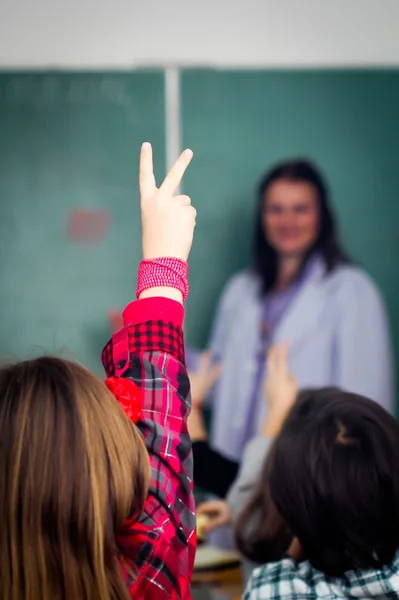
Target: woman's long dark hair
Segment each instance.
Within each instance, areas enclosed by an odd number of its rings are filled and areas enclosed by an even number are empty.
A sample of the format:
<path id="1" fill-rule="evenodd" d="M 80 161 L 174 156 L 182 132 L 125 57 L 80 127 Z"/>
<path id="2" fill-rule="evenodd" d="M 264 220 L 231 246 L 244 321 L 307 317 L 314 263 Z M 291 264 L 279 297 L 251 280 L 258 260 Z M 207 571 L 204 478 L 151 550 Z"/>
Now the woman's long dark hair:
<path id="1" fill-rule="evenodd" d="M 278 276 L 278 254 L 265 237 L 263 222 L 264 200 L 269 188 L 275 181 L 282 180 L 296 182 L 305 182 L 311 184 L 316 189 L 319 208 L 320 220 L 318 237 L 304 258 L 302 268 L 306 263 L 308 257 L 317 250 L 325 262 L 328 273 L 338 265 L 351 262 L 341 246 L 338 237 L 336 221 L 330 204 L 328 188 L 326 182 L 318 169 L 312 162 L 302 159 L 290 160 L 279 164 L 270 170 L 262 179 L 258 188 L 258 207 L 256 215 L 254 241 L 254 267 L 257 274 L 261 277 L 263 294 L 273 290 Z"/>

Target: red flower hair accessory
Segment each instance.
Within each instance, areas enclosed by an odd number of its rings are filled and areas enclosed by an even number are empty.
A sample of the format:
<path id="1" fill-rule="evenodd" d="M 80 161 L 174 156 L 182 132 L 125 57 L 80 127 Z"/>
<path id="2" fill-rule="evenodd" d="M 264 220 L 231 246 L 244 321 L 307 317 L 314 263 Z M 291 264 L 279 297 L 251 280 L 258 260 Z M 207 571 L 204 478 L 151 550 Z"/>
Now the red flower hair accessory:
<path id="1" fill-rule="evenodd" d="M 115 396 L 121 405 L 125 413 L 132 422 L 137 423 L 142 414 L 141 397 L 141 391 L 137 385 L 132 380 L 124 378 L 109 377 L 105 381 L 106 386 Z"/>

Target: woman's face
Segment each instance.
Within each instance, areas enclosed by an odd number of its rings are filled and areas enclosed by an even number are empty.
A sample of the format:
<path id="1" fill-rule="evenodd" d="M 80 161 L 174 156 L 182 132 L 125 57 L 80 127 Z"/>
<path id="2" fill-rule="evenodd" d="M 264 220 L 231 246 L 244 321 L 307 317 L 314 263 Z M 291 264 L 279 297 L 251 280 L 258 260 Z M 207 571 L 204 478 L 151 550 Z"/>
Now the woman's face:
<path id="1" fill-rule="evenodd" d="M 263 224 L 265 235 L 269 243 L 280 256 L 299 256 L 305 254 L 311 247 L 317 239 L 319 228 L 319 208 L 316 189 L 312 185 L 306 182 L 281 180 L 277 180 L 271 184 L 266 193 L 264 199 Z"/>

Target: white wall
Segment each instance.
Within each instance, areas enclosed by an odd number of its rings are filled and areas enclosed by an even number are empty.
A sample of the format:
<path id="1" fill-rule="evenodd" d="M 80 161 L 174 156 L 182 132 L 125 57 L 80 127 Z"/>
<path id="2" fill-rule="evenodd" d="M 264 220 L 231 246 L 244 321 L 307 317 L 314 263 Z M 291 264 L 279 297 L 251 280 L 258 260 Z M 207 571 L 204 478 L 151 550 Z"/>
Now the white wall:
<path id="1" fill-rule="evenodd" d="M 399 66 L 399 0 L 195 0 L 70 0 L 0 0 L 0 67 L 49 67 L 82 68 L 123 67 L 172 64 L 185 65 L 264 66 Z"/>

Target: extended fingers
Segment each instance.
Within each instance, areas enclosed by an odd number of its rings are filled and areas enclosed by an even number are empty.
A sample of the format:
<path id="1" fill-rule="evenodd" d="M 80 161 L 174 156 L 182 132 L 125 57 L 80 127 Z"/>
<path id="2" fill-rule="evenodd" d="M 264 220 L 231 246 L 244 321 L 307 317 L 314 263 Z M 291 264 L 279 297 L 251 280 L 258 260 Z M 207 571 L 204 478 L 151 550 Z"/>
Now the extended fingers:
<path id="1" fill-rule="evenodd" d="M 160 198 L 167 199 L 173 197 L 179 187 L 184 174 L 187 168 L 190 163 L 194 153 L 190 150 L 185 150 L 180 156 L 170 170 L 160 188 Z"/>
<path id="2" fill-rule="evenodd" d="M 153 169 L 153 161 L 152 146 L 147 142 L 142 145 L 140 156 L 139 175 L 139 182 L 141 199 L 145 201 L 147 199 L 152 196 L 156 188 L 155 179 Z"/>

